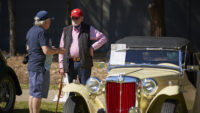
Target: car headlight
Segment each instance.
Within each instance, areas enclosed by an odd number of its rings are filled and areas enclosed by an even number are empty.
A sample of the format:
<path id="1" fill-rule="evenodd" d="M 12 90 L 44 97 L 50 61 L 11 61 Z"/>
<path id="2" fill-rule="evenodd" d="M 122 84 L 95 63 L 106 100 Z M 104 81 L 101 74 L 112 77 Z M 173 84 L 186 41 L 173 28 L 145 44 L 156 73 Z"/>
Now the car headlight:
<path id="1" fill-rule="evenodd" d="M 102 82 L 99 78 L 95 77 L 92 77 L 88 79 L 86 83 L 86 87 L 89 92 L 93 94 L 100 94 L 102 90 Z"/>
<path id="2" fill-rule="evenodd" d="M 157 83 L 154 79 L 148 78 L 147 78 L 143 80 L 141 84 L 142 86 L 142 90 L 145 95 L 152 95 L 156 92 L 157 88 L 158 88 Z"/>

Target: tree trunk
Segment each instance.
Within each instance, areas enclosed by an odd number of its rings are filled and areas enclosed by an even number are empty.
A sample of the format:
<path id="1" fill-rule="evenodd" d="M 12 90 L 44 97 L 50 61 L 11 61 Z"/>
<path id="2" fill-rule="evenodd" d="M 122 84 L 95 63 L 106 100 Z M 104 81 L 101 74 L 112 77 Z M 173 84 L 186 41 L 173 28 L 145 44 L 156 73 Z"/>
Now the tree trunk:
<path id="1" fill-rule="evenodd" d="M 151 0 L 151 2 L 148 6 L 150 16 L 151 28 L 151 35 L 154 36 L 158 37 L 166 35 L 165 34 L 165 26 L 164 22 L 165 24 L 164 19 L 164 0 Z"/>
<path id="2" fill-rule="evenodd" d="M 197 76 L 197 82 L 196 86 L 197 84 L 196 89 L 197 87 L 196 91 L 197 89 L 196 94 L 195 101 L 193 109 L 193 112 L 191 113 L 200 113 L 200 106 L 199 108 L 200 102 L 200 71 L 198 71 Z M 197 53 L 196 55 L 198 62 L 199 66 L 200 64 L 200 53 Z"/>
<path id="3" fill-rule="evenodd" d="M 15 56 L 16 54 L 16 15 L 14 5 L 14 0 L 8 0 L 8 4 L 9 18 L 9 28 L 10 26 L 9 34 L 9 38 L 10 48 L 9 52 L 11 56 Z"/>
<path id="4" fill-rule="evenodd" d="M 70 0 L 66 0 L 66 18 L 65 23 L 66 25 L 70 25 L 71 23 L 70 18 L 70 16 L 71 12 L 70 14 L 71 10 L 70 5 L 71 5 Z"/>

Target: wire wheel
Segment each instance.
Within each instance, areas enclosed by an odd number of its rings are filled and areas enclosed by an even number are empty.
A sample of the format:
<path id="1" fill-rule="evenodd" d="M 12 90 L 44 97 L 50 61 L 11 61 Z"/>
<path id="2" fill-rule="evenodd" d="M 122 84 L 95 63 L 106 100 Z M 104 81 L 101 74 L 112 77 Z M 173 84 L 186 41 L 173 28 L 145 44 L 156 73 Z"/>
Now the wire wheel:
<path id="1" fill-rule="evenodd" d="M 12 78 L 10 77 L 12 76 L 7 75 L 3 77 L 0 81 L 0 112 L 7 113 L 12 113 L 13 111 L 15 100 L 16 96 L 16 92 L 14 82 Z"/>
<path id="2" fill-rule="evenodd" d="M 162 106 L 161 113 L 188 113 L 185 111 L 186 112 L 182 112 L 181 108 L 181 104 L 176 100 L 168 100 L 164 102 Z"/>
<path id="3" fill-rule="evenodd" d="M 73 97 L 70 96 L 67 100 L 64 106 L 63 113 L 89 113 L 89 111 L 85 101 L 82 97 L 78 96 L 71 96 Z"/>

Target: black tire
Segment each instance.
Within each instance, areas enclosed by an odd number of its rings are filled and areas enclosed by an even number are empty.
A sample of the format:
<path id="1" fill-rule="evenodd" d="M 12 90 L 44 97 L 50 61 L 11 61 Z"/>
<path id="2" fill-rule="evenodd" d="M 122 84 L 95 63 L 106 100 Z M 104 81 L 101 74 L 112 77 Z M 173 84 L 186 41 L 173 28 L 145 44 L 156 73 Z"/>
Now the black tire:
<path id="1" fill-rule="evenodd" d="M 186 112 L 182 112 L 181 109 L 181 105 L 178 101 L 174 100 L 168 100 L 164 102 L 162 106 L 161 113 L 184 113 Z"/>
<path id="2" fill-rule="evenodd" d="M 5 75 L 0 81 L 0 113 L 11 113 L 13 112 L 16 96 L 16 91 L 14 82 L 11 76 L 7 75 Z"/>
<path id="3" fill-rule="evenodd" d="M 64 105 L 63 113 L 89 113 L 89 111 L 87 105 L 85 101 L 82 97 L 78 96 L 73 96 L 71 97 L 70 95 L 69 97 Z"/>

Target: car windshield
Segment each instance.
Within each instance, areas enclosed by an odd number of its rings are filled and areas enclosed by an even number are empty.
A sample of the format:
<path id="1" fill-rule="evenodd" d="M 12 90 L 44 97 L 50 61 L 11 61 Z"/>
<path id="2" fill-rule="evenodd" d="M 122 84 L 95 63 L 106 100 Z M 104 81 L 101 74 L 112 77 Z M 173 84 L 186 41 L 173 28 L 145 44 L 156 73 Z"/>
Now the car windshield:
<path id="1" fill-rule="evenodd" d="M 179 53 L 178 51 L 170 50 L 124 50 L 120 51 L 115 51 L 115 53 L 122 52 L 120 53 L 124 52 L 124 61 L 122 62 L 125 62 L 120 64 L 155 64 L 166 63 L 170 63 L 174 64 L 178 66 L 179 64 Z M 119 57 L 119 55 L 111 55 L 110 60 L 115 59 L 114 57 Z M 111 66 L 112 65 L 118 64 L 116 63 L 110 62 Z M 120 62 L 118 61 L 122 59 L 117 59 L 115 60 L 119 60 L 115 62 Z"/>

